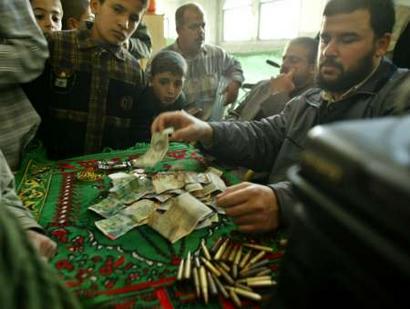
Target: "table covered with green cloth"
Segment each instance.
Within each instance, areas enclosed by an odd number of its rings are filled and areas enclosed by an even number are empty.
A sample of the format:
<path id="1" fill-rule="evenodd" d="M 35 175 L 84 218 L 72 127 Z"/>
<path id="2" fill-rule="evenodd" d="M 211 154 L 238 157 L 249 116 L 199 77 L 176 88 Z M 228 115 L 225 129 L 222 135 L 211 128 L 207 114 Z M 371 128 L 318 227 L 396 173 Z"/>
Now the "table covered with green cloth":
<path id="1" fill-rule="evenodd" d="M 110 186 L 110 180 L 106 176 L 95 179 L 83 179 L 84 172 L 97 171 L 97 160 L 130 159 L 138 157 L 148 149 L 149 144 L 138 144 L 133 148 L 121 151 L 111 151 L 59 161 L 47 160 L 44 150 L 41 146 L 32 147 L 25 157 L 16 178 L 18 192 L 25 206 L 29 208 L 50 237 L 58 243 L 58 251 L 51 263 L 67 286 L 77 295 L 85 307 L 146 308 L 198 308 L 207 306 L 194 298 L 194 290 L 176 284 L 176 275 L 180 259 L 186 257 L 188 251 L 197 252 L 200 247 L 200 242 L 203 238 L 209 248 L 222 236 L 227 236 L 240 241 L 252 241 L 246 236 L 235 231 L 235 226 L 227 216 L 220 216 L 220 220 L 210 227 L 197 230 L 173 244 L 148 226 L 142 226 L 134 229 L 116 240 L 111 240 L 102 234 L 95 226 L 95 221 L 102 218 L 87 208 L 91 205 L 105 197 Z M 150 170 L 150 172 L 179 170 L 202 172 L 210 165 L 199 150 L 188 144 L 171 143 L 165 159 Z M 278 238 L 274 235 L 260 237 L 257 241 L 270 245 L 274 250 L 270 257 L 278 261 L 281 254 Z M 231 307 L 230 302 L 222 297 L 211 299 L 210 306 L 217 308 Z M 237 183 L 238 179 L 226 172 L 221 176 L 228 185 Z M 272 263 L 271 268 L 275 273 L 278 263 Z"/>

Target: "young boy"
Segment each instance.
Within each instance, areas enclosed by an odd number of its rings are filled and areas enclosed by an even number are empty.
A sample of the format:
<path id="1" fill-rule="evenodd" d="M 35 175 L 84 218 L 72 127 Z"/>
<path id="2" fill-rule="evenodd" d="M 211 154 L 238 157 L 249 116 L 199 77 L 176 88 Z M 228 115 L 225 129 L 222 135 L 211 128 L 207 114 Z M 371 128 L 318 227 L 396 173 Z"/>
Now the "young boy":
<path id="1" fill-rule="evenodd" d="M 38 24 L 44 33 L 49 33 L 54 31 L 58 31 L 62 29 L 62 23 L 63 11 L 62 6 L 60 0 L 31 0 L 31 5 L 36 19 Z"/>
<path id="2" fill-rule="evenodd" d="M 84 21 L 90 21 L 94 20 L 94 16 L 91 10 L 90 4 L 90 0 L 61 0 L 62 5 L 64 14 L 62 21 L 62 30 L 74 30 L 80 27 L 80 24 Z"/>
<path id="3" fill-rule="evenodd" d="M 85 21 L 91 21 L 95 18 L 91 11 L 90 0 L 61 0 L 64 13 L 62 24 L 63 30 L 74 30 L 80 27 L 81 23 Z M 128 49 L 128 50 L 136 59 L 149 58 L 151 53 L 152 42 L 146 26 L 143 22 L 140 22 L 136 30 L 128 41 L 124 44 Z"/>
<path id="4" fill-rule="evenodd" d="M 152 121 L 156 116 L 163 112 L 168 111 L 179 110 L 185 107 L 186 102 L 182 90 L 187 70 L 187 64 L 184 58 L 177 52 L 167 51 L 162 51 L 155 55 L 151 62 L 151 71 L 149 83 L 142 96 L 143 107 L 144 111 L 138 116 L 142 119 L 138 123 L 142 124 L 137 129 L 137 140 L 142 141 L 149 141 L 150 137 L 150 129 Z"/>
<path id="5" fill-rule="evenodd" d="M 49 38 L 50 59 L 41 77 L 27 87 L 26 92 L 43 119 L 40 135 L 44 142 L 50 158 L 57 159 L 99 152 L 108 146 L 115 149 L 129 147 L 135 144 L 135 126 L 141 108 L 138 99 L 145 85 L 143 73 L 137 61 L 123 47 L 124 42 L 129 39 L 136 29 L 146 8 L 148 0 L 91 0 L 91 7 L 95 17 L 94 23 L 85 23 L 78 30 L 57 32 L 52 33 Z"/>

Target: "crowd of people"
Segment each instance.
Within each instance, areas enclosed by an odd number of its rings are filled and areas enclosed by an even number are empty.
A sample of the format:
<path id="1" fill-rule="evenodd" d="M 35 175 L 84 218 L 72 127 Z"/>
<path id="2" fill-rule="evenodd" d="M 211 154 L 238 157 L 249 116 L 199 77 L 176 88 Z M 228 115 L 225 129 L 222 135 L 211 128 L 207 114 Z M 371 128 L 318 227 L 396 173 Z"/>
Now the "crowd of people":
<path id="1" fill-rule="evenodd" d="M 409 112 L 410 101 L 399 105 L 391 98 L 397 96 L 397 89 L 410 79 L 408 70 L 399 68 L 385 56 L 389 46 L 395 21 L 394 3 L 390 0 L 329 0 L 325 6 L 319 38 L 300 37 L 290 40 L 284 51 L 279 75 L 259 82 L 239 106 L 226 116 L 225 107 L 237 101 L 239 90 L 245 79 L 240 62 L 232 54 L 217 46 L 205 43 L 206 16 L 202 7 L 194 3 L 184 4 L 177 9 L 175 15 L 177 39 L 152 57 L 145 72 L 141 67 L 138 59 L 151 57 L 152 45 L 148 29 L 142 21 L 149 0 L 0 0 L 0 172 L 0 221 L 1 237 L 9 240 L 1 242 L 3 252 L 7 243 L 28 252 L 25 262 L 34 254 L 33 263 L 43 263 L 37 258 L 49 259 L 55 254 L 56 246 L 21 203 L 16 195 L 12 171 L 17 170 L 28 144 L 36 137 L 42 141 L 51 160 L 99 152 L 106 148 L 125 149 L 139 142 L 148 142 L 152 133 L 171 126 L 175 129 L 170 140 L 189 142 L 198 141 L 203 150 L 226 162 L 270 174 L 264 184 L 245 182 L 230 187 L 218 196 L 217 203 L 237 225 L 240 231 L 248 233 L 270 232 L 289 224 L 296 197 L 286 175 L 287 168 L 298 162 L 309 130 L 315 126 L 338 121 L 403 115 Z M 78 305 L 74 299 L 62 297 L 65 289 L 51 279 L 47 284 L 54 285 L 56 307 L 74 307 Z M 26 237 L 17 236 L 24 229 Z M 7 258 L 0 263 L 11 263 Z"/>

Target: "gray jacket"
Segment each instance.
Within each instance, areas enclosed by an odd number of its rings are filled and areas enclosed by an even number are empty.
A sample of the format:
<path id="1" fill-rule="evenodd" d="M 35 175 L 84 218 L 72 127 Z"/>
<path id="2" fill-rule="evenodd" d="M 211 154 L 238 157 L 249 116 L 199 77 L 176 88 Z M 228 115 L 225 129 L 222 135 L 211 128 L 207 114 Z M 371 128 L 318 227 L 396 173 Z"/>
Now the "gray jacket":
<path id="1" fill-rule="evenodd" d="M 314 126 L 338 121 L 394 115 L 410 111 L 410 100 L 406 100 L 404 105 L 399 107 L 395 99 L 399 96 L 398 90 L 403 81 L 410 78 L 408 70 L 398 70 L 394 65 L 387 61 L 383 61 L 370 79 L 355 92 L 339 101 L 329 104 L 322 98 L 320 89 L 311 89 L 288 103 L 282 113 L 259 121 L 245 122 L 216 122 L 210 123 L 214 131 L 213 147 L 208 152 L 220 159 L 258 171 L 270 171 L 269 185 L 276 193 L 281 211 L 282 223 L 287 224 L 290 218 L 291 210 L 296 200 L 291 185 L 286 178 L 288 168 L 299 161 L 300 153 L 304 148 L 308 131 Z M 410 92 L 407 86 L 402 88 L 406 91 Z"/>

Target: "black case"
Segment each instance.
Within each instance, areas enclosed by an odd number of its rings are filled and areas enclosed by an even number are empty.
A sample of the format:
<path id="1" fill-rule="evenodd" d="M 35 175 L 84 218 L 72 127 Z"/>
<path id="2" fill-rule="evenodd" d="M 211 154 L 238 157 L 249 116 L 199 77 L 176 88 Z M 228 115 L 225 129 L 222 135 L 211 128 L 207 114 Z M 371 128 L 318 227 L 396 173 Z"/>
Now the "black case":
<path id="1" fill-rule="evenodd" d="M 288 247 L 281 268 L 277 292 L 276 303 L 286 308 L 410 308 L 410 117 L 398 119 L 391 118 L 373 121 L 357 121 L 316 128 L 309 134 L 307 147 L 303 153 L 300 166 L 292 168 L 289 172 L 289 176 L 301 201 L 295 208 Z"/>

